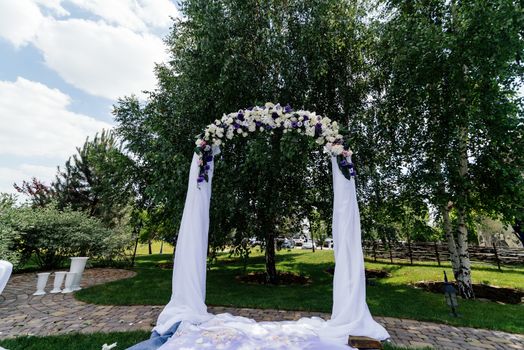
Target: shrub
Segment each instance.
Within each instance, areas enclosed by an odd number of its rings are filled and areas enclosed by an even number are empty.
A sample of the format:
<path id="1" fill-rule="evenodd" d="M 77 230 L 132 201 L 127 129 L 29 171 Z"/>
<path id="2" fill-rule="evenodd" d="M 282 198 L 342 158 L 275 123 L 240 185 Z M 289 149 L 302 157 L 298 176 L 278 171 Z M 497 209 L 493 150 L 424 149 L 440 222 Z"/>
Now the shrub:
<path id="1" fill-rule="evenodd" d="M 0 193 L 0 260 L 6 260 L 12 263 L 16 267 L 19 263 L 20 259 L 20 255 L 15 248 L 16 243 L 19 238 L 19 233 L 13 229 L 11 223 L 13 219 L 13 209 L 15 201 L 15 197 Z"/>
<path id="2" fill-rule="evenodd" d="M 52 204 L 42 208 L 35 208 L 23 207 L 14 209 L 10 227 L 20 235 L 16 240 L 16 248 L 21 254 L 24 261 L 34 256 L 39 267 L 43 269 L 59 268 L 71 256 L 88 256 L 95 259 L 111 259 L 123 251 L 130 242 L 129 233 L 124 230 L 113 230 L 106 227 L 97 218 L 89 217 L 86 213 L 69 209 L 59 210 Z"/>

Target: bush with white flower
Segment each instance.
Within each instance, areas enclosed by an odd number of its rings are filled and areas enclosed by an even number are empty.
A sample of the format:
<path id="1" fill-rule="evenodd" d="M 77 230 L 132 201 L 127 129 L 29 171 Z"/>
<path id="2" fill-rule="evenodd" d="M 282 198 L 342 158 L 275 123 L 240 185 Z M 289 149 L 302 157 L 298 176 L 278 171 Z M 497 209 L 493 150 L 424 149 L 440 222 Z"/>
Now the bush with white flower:
<path id="1" fill-rule="evenodd" d="M 319 145 L 323 145 L 326 152 L 336 157 L 340 169 L 346 178 L 351 179 L 355 174 L 354 167 L 350 159 L 352 153 L 347 142 L 344 138 L 337 122 L 312 112 L 301 110 L 295 111 L 288 105 L 283 108 L 280 104 L 266 103 L 264 107 L 255 107 L 228 114 L 224 114 L 222 118 L 216 120 L 205 128 L 203 133 L 197 137 L 195 151 L 199 157 L 199 175 L 197 179 L 198 183 L 208 180 L 209 163 L 213 161 L 213 147 L 218 147 L 237 136 L 247 137 L 250 132 L 263 131 L 273 133 L 278 130 L 284 133 L 293 132 L 307 135 L 314 138 Z"/>

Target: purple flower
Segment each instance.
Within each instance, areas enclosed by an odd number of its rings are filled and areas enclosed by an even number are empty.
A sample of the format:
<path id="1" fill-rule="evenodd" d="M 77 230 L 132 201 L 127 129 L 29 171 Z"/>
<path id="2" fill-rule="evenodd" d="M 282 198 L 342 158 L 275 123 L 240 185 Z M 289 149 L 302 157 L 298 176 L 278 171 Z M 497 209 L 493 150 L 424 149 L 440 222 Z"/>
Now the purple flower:
<path id="1" fill-rule="evenodd" d="M 304 122 L 305 121 L 309 120 L 308 116 L 306 115 L 304 115 L 303 118 Z"/>
<path id="2" fill-rule="evenodd" d="M 293 111 L 293 110 L 289 104 L 287 104 L 284 109 L 285 113 L 289 113 Z"/>
<path id="3" fill-rule="evenodd" d="M 255 122 L 255 123 L 257 127 L 260 127 L 262 124 L 262 122 L 258 121 Z"/>
<path id="4" fill-rule="evenodd" d="M 297 128 L 298 125 L 297 122 L 292 122 L 291 124 L 292 128 Z"/>
<path id="5" fill-rule="evenodd" d="M 268 125 L 266 126 L 266 130 L 271 130 L 272 128 L 272 126 Z"/>
<path id="6" fill-rule="evenodd" d="M 237 116 L 237 119 L 241 121 L 244 121 L 244 117 L 243 113 L 239 112 Z"/>
<path id="7" fill-rule="evenodd" d="M 344 158 L 340 163 L 341 166 L 344 167 L 348 166 L 348 163 Z"/>
<path id="8" fill-rule="evenodd" d="M 349 168 L 352 169 L 353 169 L 354 166 L 353 163 L 349 163 Z"/>
<path id="9" fill-rule="evenodd" d="M 205 170 L 209 170 L 210 169 L 210 165 L 206 164 L 204 167 Z"/>
<path id="10" fill-rule="evenodd" d="M 234 130 L 235 129 L 237 129 L 241 127 L 240 125 L 235 122 L 236 123 L 233 123 Z"/>
<path id="11" fill-rule="evenodd" d="M 199 183 L 202 183 L 203 182 L 205 178 L 203 176 L 199 176 L 197 179 L 198 184 Z"/>
<path id="12" fill-rule="evenodd" d="M 207 155 L 209 156 L 206 156 L 205 160 L 206 162 L 210 162 L 213 161 L 213 156 L 211 155 Z"/>
<path id="13" fill-rule="evenodd" d="M 278 113 L 274 112 L 272 114 L 272 118 L 275 119 L 277 119 L 279 117 Z"/>

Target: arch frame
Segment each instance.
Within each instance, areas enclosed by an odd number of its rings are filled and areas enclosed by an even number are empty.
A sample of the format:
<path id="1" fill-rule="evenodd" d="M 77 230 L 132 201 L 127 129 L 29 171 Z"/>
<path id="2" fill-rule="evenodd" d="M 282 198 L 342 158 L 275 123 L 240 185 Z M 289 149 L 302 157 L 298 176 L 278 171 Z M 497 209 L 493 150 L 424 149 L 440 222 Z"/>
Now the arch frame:
<path id="1" fill-rule="evenodd" d="M 388 332 L 373 319 L 366 302 L 364 258 L 362 249 L 360 219 L 356 193 L 355 181 L 351 181 L 355 175 L 351 160 L 351 152 L 346 142 L 331 120 L 306 111 L 293 112 L 288 105 L 283 108 L 278 105 L 267 104 L 266 106 L 241 111 L 224 116 L 215 122 L 214 132 L 206 128 L 203 134 L 198 137 L 191 165 L 186 199 L 176 247 L 174 262 L 171 299 L 160 314 L 153 332 L 158 335 L 168 334 L 169 330 L 183 322 L 197 325 L 213 320 L 220 322 L 220 315 L 213 315 L 207 312 L 205 300 L 206 293 L 207 253 L 211 191 L 215 155 L 219 153 L 223 138 L 230 141 L 236 134 L 244 136 L 244 128 L 255 131 L 246 116 L 250 116 L 252 122 L 265 123 L 264 131 L 273 132 L 278 128 L 298 133 L 298 127 L 287 127 L 286 121 L 293 123 L 295 118 L 306 116 L 314 121 L 313 126 L 305 126 L 305 132 L 316 138 L 319 145 L 323 145 L 331 157 L 334 196 L 333 205 L 333 225 L 334 253 L 336 266 L 333 281 L 333 306 L 331 319 L 322 323 L 315 332 L 320 340 L 330 343 L 347 344 L 348 335 L 364 336 L 382 340 L 389 338 Z M 269 128 L 272 119 L 276 128 Z M 275 111 L 279 117 L 272 118 Z M 238 123 L 246 121 L 247 125 Z M 221 133 L 218 127 L 224 129 Z"/>
<path id="2" fill-rule="evenodd" d="M 284 133 L 293 132 L 306 135 L 315 139 L 316 143 L 324 147 L 325 151 L 332 156 L 336 157 L 338 166 L 345 177 L 350 179 L 356 175 L 354 165 L 351 161 L 352 154 L 347 137 L 347 130 L 339 126 L 338 122 L 309 111 L 303 110 L 294 111 L 289 104 L 283 107 L 279 104 L 269 102 L 262 106 L 258 106 L 223 115 L 221 119 L 217 119 L 206 127 L 202 133 L 197 136 L 194 152 L 199 156 L 199 175 L 196 182 L 201 183 L 209 179 L 208 172 L 210 167 L 209 163 L 213 161 L 213 149 L 224 145 L 235 137 L 247 137 L 250 133 L 259 132 L 268 132 L 272 134 L 278 130 Z"/>

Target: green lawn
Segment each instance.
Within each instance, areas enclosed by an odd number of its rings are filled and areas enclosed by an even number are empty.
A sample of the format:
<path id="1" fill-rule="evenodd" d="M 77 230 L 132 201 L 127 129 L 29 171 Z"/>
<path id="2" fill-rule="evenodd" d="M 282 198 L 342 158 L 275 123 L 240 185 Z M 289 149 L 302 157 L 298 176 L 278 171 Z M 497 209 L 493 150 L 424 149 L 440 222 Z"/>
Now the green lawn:
<path id="1" fill-rule="evenodd" d="M 117 347 L 113 350 L 122 350 L 150 337 L 150 332 L 136 331 L 134 332 L 100 333 L 84 334 L 75 334 L 55 336 L 39 337 L 32 337 L 25 336 L 7 340 L 0 340 L 0 346 L 4 347 L 10 350 L 101 350 L 103 343 L 111 344 L 117 341 Z M 407 348 L 393 346 L 386 343 L 384 350 L 407 350 Z M 411 347 L 409 350 L 413 350 Z"/>
<path id="2" fill-rule="evenodd" d="M 460 301 L 461 318 L 450 317 L 443 295 L 430 293 L 412 288 L 408 284 L 413 281 L 442 279 L 442 272 L 444 268 L 451 276 L 451 270 L 448 264 L 442 267 L 432 263 L 423 263 L 412 266 L 395 264 L 366 262 L 367 268 L 386 269 L 391 273 L 392 277 L 377 281 L 376 285 L 367 287 L 369 305 L 373 314 L 378 315 L 424 320 L 463 326 L 501 330 L 517 333 L 524 333 L 524 305 L 503 305 L 493 302 L 471 301 Z M 325 269 L 333 264 L 332 251 L 318 251 L 314 253 L 310 251 L 293 250 L 279 252 L 277 258 L 279 271 L 293 271 L 310 276 L 313 282 L 306 286 L 268 286 L 241 284 L 234 277 L 241 273 L 241 265 L 237 259 L 230 259 L 223 254 L 216 265 L 211 266 L 207 279 L 207 305 L 221 305 L 241 307 L 268 308 L 330 312 L 332 300 L 332 276 L 326 273 Z M 137 276 L 131 279 L 118 281 L 82 290 L 76 294 L 77 298 L 90 303 L 123 305 L 140 304 L 151 304 L 164 305 L 169 300 L 171 284 L 171 270 L 162 270 L 157 267 L 158 263 L 171 261 L 171 255 L 144 255 L 137 258 Z M 524 267 L 504 268 L 502 273 L 497 271 L 496 267 L 485 265 L 474 265 L 473 274 L 474 281 L 524 289 Z M 250 259 L 248 271 L 264 270 L 264 258 L 258 251 Z"/>
<path id="3" fill-rule="evenodd" d="M 0 346 L 10 350 L 100 350 L 105 342 L 109 345 L 117 341 L 117 347 L 113 350 L 121 350 L 129 347 L 150 337 L 150 332 L 142 331 L 135 331 L 133 332 L 99 333 L 85 334 L 73 334 L 54 336 L 41 337 L 29 336 L 22 336 L 14 339 L 0 340 Z"/>

